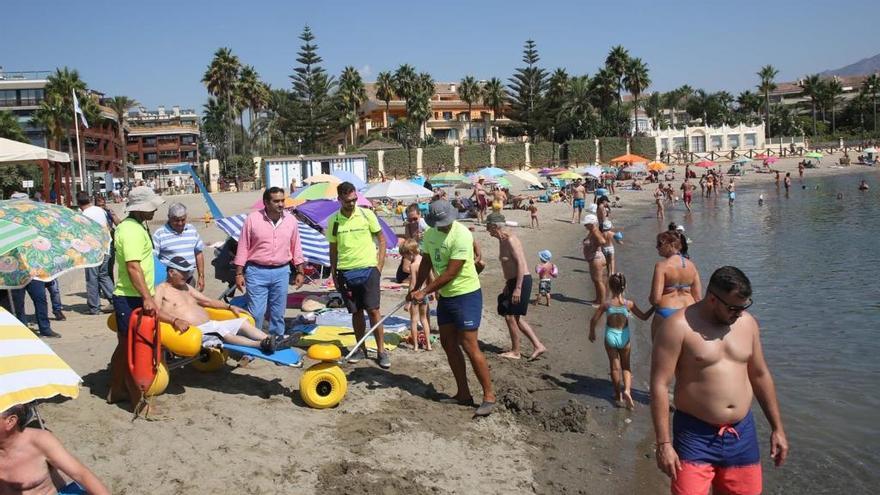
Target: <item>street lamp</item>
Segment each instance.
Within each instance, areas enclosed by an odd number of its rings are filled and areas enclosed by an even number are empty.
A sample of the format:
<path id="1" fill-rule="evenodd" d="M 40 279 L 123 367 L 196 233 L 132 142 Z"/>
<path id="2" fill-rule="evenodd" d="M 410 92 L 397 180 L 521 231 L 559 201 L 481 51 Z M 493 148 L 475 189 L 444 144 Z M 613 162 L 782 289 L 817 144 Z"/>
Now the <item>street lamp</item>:
<path id="1" fill-rule="evenodd" d="M 301 155 L 302 155 L 302 139 L 301 137 L 297 139 L 298 145 L 298 150 L 299 148 L 298 154 Z"/>

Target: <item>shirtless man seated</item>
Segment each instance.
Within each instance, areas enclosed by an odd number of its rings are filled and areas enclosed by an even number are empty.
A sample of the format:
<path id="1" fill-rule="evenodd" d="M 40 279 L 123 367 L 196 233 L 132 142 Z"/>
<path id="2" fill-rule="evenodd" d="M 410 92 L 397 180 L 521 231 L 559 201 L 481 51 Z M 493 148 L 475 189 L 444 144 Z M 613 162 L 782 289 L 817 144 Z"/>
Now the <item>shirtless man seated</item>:
<path id="1" fill-rule="evenodd" d="M 0 494 L 55 494 L 67 483 L 59 476 L 59 471 L 80 484 L 90 495 L 109 495 L 110 491 L 104 485 L 90 470 L 66 450 L 59 440 L 48 431 L 24 427 L 28 409 L 25 405 L 15 405 L 0 414 Z"/>
<path id="2" fill-rule="evenodd" d="M 218 338 L 227 343 L 249 347 L 258 348 L 267 354 L 273 354 L 279 345 L 274 336 L 270 336 L 258 329 L 244 317 L 221 321 L 211 320 L 204 308 L 228 309 L 238 316 L 245 310 L 208 297 L 186 283 L 193 269 L 192 265 L 183 257 L 174 257 L 169 261 L 167 271 L 167 280 L 156 287 L 155 300 L 157 306 L 162 313 L 171 319 L 170 323 L 178 332 L 184 332 L 191 326 L 196 326 L 202 331 L 203 342 L 212 343 Z"/>
<path id="3" fill-rule="evenodd" d="M 705 298 L 664 320 L 653 342 L 651 377 L 651 411 L 656 437 L 656 459 L 658 467 L 672 479 L 672 493 L 708 493 L 711 486 L 715 493 L 740 494 L 758 494 L 762 492 L 762 474 L 755 423 L 751 411 L 752 399 L 756 397 L 770 425 L 770 454 L 778 467 L 785 461 L 789 449 L 780 414 L 774 383 L 763 354 L 757 321 L 745 310 L 752 305 L 750 280 L 736 267 L 726 266 L 715 271 L 710 279 Z M 675 410 L 670 436 L 668 386 L 675 378 L 674 399 Z"/>

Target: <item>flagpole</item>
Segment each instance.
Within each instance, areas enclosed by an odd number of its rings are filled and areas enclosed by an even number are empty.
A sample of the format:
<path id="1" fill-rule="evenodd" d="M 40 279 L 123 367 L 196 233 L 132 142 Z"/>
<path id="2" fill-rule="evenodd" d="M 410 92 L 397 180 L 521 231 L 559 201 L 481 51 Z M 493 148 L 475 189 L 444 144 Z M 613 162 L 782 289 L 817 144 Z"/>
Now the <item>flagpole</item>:
<path id="1" fill-rule="evenodd" d="M 78 165 L 80 176 L 80 191 L 86 191 L 86 178 L 84 174 L 84 166 L 81 146 L 79 134 L 79 119 L 77 109 L 77 100 L 75 90 L 72 89 L 74 109 L 74 121 L 77 145 Z M 75 190 L 75 176 L 73 179 L 74 185 L 72 191 Z"/>

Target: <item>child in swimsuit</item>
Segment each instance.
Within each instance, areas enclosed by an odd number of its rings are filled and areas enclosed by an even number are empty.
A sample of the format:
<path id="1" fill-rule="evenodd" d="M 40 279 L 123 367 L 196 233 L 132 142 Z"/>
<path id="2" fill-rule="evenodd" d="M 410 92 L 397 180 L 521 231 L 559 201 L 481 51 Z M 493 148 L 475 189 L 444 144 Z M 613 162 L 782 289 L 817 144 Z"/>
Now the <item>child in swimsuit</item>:
<path id="1" fill-rule="evenodd" d="M 615 401 L 624 405 L 629 409 L 635 408 L 631 393 L 632 376 L 630 362 L 631 347 L 628 320 L 631 313 L 644 321 L 648 320 L 653 312 L 653 307 L 646 312 L 641 311 L 633 301 L 625 299 L 624 294 L 626 283 L 625 276 L 621 273 L 613 273 L 609 279 L 609 286 L 611 294 L 610 300 L 602 304 L 590 320 L 589 337 L 590 342 L 595 342 L 596 338 L 595 329 L 602 316 L 606 314 L 606 328 L 604 338 L 605 349 L 608 356 L 615 397 Z"/>
<path id="2" fill-rule="evenodd" d="M 529 205 L 528 209 L 530 216 L 531 228 L 539 228 L 538 214 L 538 209 L 535 203 L 534 199 L 529 199 Z"/>
<path id="3" fill-rule="evenodd" d="M 432 351 L 430 337 L 430 299 L 427 295 L 422 301 L 412 301 L 407 303 L 404 309 L 410 312 L 410 333 L 412 340 L 413 350 L 417 352 L 421 346 L 426 351 Z M 406 239 L 399 249 L 400 255 L 409 261 L 409 290 L 414 290 L 417 276 L 414 276 L 418 271 L 422 258 L 418 242 L 414 239 Z"/>
<path id="4" fill-rule="evenodd" d="M 548 250 L 543 250 L 538 253 L 540 262 L 535 269 L 539 279 L 539 295 L 535 301 L 537 305 L 542 297 L 545 299 L 545 305 L 549 307 L 550 296 L 552 289 L 552 279 L 558 277 L 558 267 L 551 262 L 552 258 L 552 253 Z"/>

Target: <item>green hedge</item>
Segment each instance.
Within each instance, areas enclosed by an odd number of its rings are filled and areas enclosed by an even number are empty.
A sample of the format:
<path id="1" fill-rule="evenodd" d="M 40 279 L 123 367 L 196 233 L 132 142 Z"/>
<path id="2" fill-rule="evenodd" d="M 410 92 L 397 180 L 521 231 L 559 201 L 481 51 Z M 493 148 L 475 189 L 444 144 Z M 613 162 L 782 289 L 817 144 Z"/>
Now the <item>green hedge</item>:
<path id="1" fill-rule="evenodd" d="M 385 173 L 386 177 L 396 177 L 399 179 L 406 178 L 416 173 L 417 163 L 417 152 L 414 147 L 409 152 L 405 149 L 398 149 L 385 151 L 383 160 Z M 411 152 L 411 167 L 409 163 L 410 156 Z"/>
<path id="2" fill-rule="evenodd" d="M 607 163 L 614 158 L 626 154 L 626 138 L 614 137 L 600 137 L 600 162 Z"/>
<path id="3" fill-rule="evenodd" d="M 557 158 L 558 160 L 559 145 L 552 142 L 542 141 L 542 142 L 529 146 L 530 162 L 531 167 L 541 167 L 552 166 L 551 162 L 553 161 L 554 155 L 554 150 L 556 150 Z"/>
<path id="4" fill-rule="evenodd" d="M 459 156 L 461 172 L 463 173 L 476 171 L 478 169 L 490 166 L 490 149 L 489 145 L 466 145 L 460 147 Z"/>
<path id="5" fill-rule="evenodd" d="M 525 145 L 522 143 L 513 143 L 509 144 L 498 144 L 495 148 L 495 152 L 496 166 L 500 168 L 506 168 L 508 169 L 519 168 L 525 165 Z"/>
<path id="6" fill-rule="evenodd" d="M 378 160 L 378 151 L 366 151 L 367 159 L 367 169 L 368 179 L 374 179 L 379 177 L 378 168 L 379 163 Z"/>
<path id="7" fill-rule="evenodd" d="M 595 144 L 593 140 L 574 140 L 566 143 L 567 147 L 567 151 L 568 163 L 571 165 L 581 165 L 596 162 Z"/>
<path id="8" fill-rule="evenodd" d="M 653 137 L 634 137 L 631 142 L 631 153 L 642 156 L 650 160 L 654 160 L 657 155 L 656 142 Z"/>
<path id="9" fill-rule="evenodd" d="M 423 149 L 423 173 L 429 176 L 444 171 L 453 171 L 454 165 L 454 146 L 431 146 Z"/>

